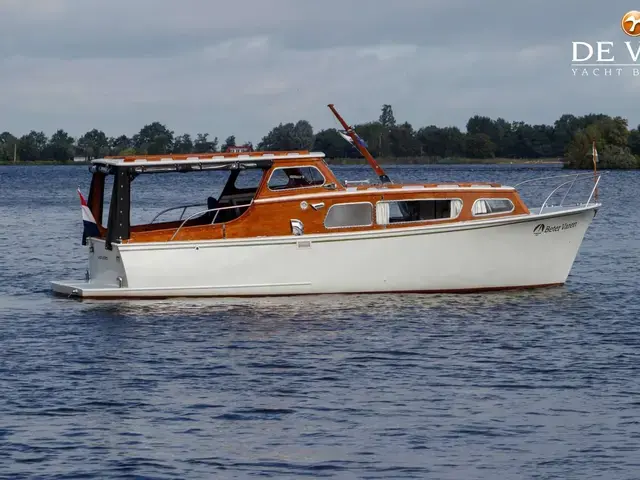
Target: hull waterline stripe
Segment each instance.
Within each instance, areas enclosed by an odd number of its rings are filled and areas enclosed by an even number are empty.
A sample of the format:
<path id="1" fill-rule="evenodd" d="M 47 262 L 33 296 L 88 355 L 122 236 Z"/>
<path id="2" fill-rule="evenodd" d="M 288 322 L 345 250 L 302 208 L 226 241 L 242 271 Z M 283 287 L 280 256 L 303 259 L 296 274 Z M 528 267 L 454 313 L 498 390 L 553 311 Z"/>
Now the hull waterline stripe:
<path id="1" fill-rule="evenodd" d="M 356 292 L 332 293 L 298 293 L 276 294 L 208 294 L 186 295 L 131 295 L 95 296 L 87 295 L 69 294 L 53 291 L 53 295 L 68 297 L 80 300 L 124 300 L 157 300 L 183 298 L 253 298 L 276 297 L 307 296 L 313 295 L 315 296 L 358 295 L 411 294 L 431 295 L 446 294 L 473 294 L 497 292 L 538 289 L 560 287 L 565 283 L 551 283 L 547 284 L 525 285 L 497 287 L 477 287 L 458 289 L 411 290 L 368 291 Z"/>

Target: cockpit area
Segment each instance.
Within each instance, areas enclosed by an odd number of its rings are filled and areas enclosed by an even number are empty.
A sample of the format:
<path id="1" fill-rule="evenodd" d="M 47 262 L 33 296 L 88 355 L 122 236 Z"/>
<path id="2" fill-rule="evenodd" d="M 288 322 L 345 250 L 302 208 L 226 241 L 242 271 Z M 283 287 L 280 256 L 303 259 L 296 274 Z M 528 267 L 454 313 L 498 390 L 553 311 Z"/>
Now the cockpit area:
<path id="1" fill-rule="evenodd" d="M 186 156 L 129 158 L 107 158 L 94 161 L 90 169 L 93 174 L 88 204 L 109 249 L 113 242 L 125 242 L 129 240 L 175 239 L 179 231 L 193 227 L 209 227 L 212 231 L 212 238 L 224 238 L 224 226 L 244 216 L 261 190 L 268 193 L 324 186 L 327 182 L 327 174 L 311 164 L 310 159 L 322 162 L 318 155 L 307 152 L 286 152 L 285 159 L 306 159 L 307 162 L 284 164 L 274 163 L 279 157 L 273 154 L 246 155 L 212 154 L 207 158 Z M 103 225 L 103 211 L 108 211 L 107 224 Z M 216 226 L 221 227 L 218 235 Z"/>

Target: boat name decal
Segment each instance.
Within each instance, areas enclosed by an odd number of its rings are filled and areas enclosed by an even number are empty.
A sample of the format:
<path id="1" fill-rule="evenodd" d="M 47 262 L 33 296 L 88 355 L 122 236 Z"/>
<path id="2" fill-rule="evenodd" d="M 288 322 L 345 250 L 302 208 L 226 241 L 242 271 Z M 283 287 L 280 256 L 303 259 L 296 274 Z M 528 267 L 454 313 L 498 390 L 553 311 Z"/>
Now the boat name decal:
<path id="1" fill-rule="evenodd" d="M 551 225 L 539 224 L 534 227 L 533 232 L 536 236 L 547 233 L 553 233 L 570 229 L 575 228 L 578 224 L 577 220 L 576 222 L 565 223 L 558 225 Z"/>

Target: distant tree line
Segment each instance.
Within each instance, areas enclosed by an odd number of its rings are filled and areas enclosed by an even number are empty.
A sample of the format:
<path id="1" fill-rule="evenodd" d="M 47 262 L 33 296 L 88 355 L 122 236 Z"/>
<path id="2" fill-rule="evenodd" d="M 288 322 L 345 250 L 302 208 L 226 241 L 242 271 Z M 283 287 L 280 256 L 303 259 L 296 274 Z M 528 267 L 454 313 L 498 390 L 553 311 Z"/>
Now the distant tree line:
<path id="1" fill-rule="evenodd" d="M 598 168 L 640 168 L 640 127 L 629 130 L 627 119 L 601 114 L 591 114 L 583 116 L 564 114 L 551 125 L 531 125 L 524 122 L 509 122 L 502 118 L 494 119 L 484 116 L 475 115 L 468 120 L 465 133 L 455 126 L 443 127 L 432 125 L 415 130 L 410 123 L 396 124 L 391 105 L 384 105 L 377 121 L 354 126 L 359 136 L 365 140 L 372 155 L 378 158 L 401 158 L 414 157 L 486 159 L 495 158 L 530 159 L 556 158 L 564 161 L 566 166 L 572 168 L 592 168 L 592 142 L 596 142 L 599 160 Z M 320 130 L 314 137 L 313 148 L 325 152 L 328 157 L 358 157 L 358 152 L 341 138 L 335 129 Z"/>
<path id="2" fill-rule="evenodd" d="M 365 140 L 372 155 L 379 158 L 462 158 L 479 159 L 502 158 L 525 159 L 563 158 L 567 166 L 573 168 L 592 168 L 592 142 L 596 142 L 601 168 L 640 168 L 640 128 L 629 129 L 627 119 L 600 114 L 577 116 L 565 113 L 551 125 L 531 125 L 524 122 L 509 122 L 502 118 L 497 119 L 476 115 L 469 119 L 464 132 L 455 126 L 441 127 L 431 125 L 415 130 L 409 122 L 397 123 L 391 105 L 383 105 L 379 120 L 354 126 L 360 137 Z M 206 133 L 177 135 L 163 124 L 154 121 L 132 136 L 109 137 L 102 131 L 94 129 L 75 139 L 63 130 L 58 130 L 49 138 L 42 132 L 33 131 L 19 138 L 7 132 L 0 134 L 0 162 L 11 162 L 15 156 L 22 162 L 45 161 L 68 161 L 76 157 L 90 159 L 108 155 L 187 153 L 202 153 L 224 151 L 237 144 L 235 136 L 229 136 L 221 146 L 217 137 L 212 138 Z M 311 149 L 324 152 L 330 158 L 359 158 L 359 152 L 339 135 L 338 130 L 333 128 L 314 132 L 310 123 L 304 119 L 294 123 L 278 124 L 256 145 L 255 150 L 282 150 Z"/>
<path id="3" fill-rule="evenodd" d="M 199 133 L 193 139 L 190 134 L 176 135 L 164 125 L 157 121 L 143 127 L 140 132 L 130 137 L 123 135 L 116 137 L 109 137 L 102 131 L 94 129 L 75 139 L 63 130 L 58 130 L 49 138 L 42 132 L 33 131 L 19 138 L 7 132 L 0 134 L 0 162 L 12 161 L 16 153 L 17 160 L 25 162 L 54 160 L 52 161 L 68 161 L 78 157 L 89 159 L 110 155 L 185 153 L 205 153 L 218 151 L 218 137 L 210 139 L 208 133 Z M 220 147 L 223 151 L 236 144 L 235 136 L 228 137 Z"/>

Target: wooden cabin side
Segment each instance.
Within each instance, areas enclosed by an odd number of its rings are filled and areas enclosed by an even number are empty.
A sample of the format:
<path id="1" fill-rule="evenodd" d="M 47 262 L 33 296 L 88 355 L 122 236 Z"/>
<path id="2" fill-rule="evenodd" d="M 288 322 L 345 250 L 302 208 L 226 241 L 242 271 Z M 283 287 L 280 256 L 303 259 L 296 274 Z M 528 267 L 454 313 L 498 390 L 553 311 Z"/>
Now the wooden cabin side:
<path id="1" fill-rule="evenodd" d="M 133 227 L 130 242 L 163 242 L 171 240 L 186 241 L 210 240 L 228 238 L 250 238 L 270 236 L 284 236 L 292 234 L 292 220 L 298 221 L 303 227 L 304 234 L 320 234 L 351 231 L 360 231 L 451 223 L 530 213 L 515 190 L 498 188 L 498 184 L 460 184 L 445 186 L 434 184 L 403 185 L 399 184 L 381 186 L 369 185 L 347 188 L 341 185 L 327 164 L 321 159 L 289 160 L 275 161 L 264 174 L 252 205 L 238 218 L 224 223 L 182 227 L 174 237 L 180 222 L 162 225 L 159 229 L 152 226 Z M 437 201 L 441 204 L 448 200 L 459 201 L 461 206 L 459 213 L 452 217 L 402 222 L 379 222 L 378 202 L 401 202 Z M 323 178 L 323 182 L 314 186 L 271 188 L 270 181 L 279 170 L 306 167 L 316 168 Z M 472 215 L 473 204 L 480 199 L 505 199 L 512 202 L 513 210 L 487 215 Z M 344 225 L 345 214 L 339 214 L 341 210 L 353 209 L 356 216 L 362 216 L 356 225 Z M 327 184 L 333 184 L 330 189 L 325 188 Z"/>
<path id="2" fill-rule="evenodd" d="M 430 225 L 450 224 L 458 222 L 525 214 L 529 213 L 516 192 L 504 190 L 490 191 L 452 189 L 448 190 L 443 188 L 438 191 L 426 190 L 396 190 L 376 189 L 351 192 L 327 193 L 310 196 L 301 195 L 296 198 L 291 196 L 266 202 L 257 199 L 255 207 L 246 216 L 227 226 L 225 238 L 246 238 L 264 236 L 282 236 L 291 234 L 291 220 L 299 220 L 303 226 L 304 234 L 324 234 L 328 233 L 391 229 Z M 380 224 L 378 204 L 390 202 L 436 202 L 443 203 L 450 200 L 460 201 L 462 206 L 458 215 L 454 217 L 409 221 L 387 222 Z M 507 212 L 482 215 L 473 215 L 472 210 L 474 202 L 480 199 L 507 199 L 513 203 L 513 209 Z M 332 215 L 333 209 L 347 209 L 353 206 L 354 214 Z M 343 220 L 354 217 L 356 225 L 349 225 Z M 191 236 L 191 240 L 202 239 Z"/>

